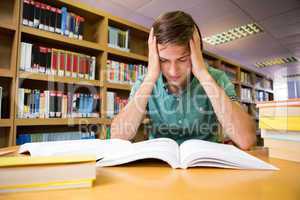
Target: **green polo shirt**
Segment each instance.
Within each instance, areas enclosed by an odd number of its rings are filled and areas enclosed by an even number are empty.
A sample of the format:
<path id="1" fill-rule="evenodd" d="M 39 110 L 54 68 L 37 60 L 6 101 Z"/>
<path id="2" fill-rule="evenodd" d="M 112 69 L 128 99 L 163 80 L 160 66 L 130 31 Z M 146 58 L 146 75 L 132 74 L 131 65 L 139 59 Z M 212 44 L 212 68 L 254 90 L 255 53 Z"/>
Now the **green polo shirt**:
<path id="1" fill-rule="evenodd" d="M 217 142 L 218 141 L 217 132 L 218 123 L 216 114 L 214 112 L 211 102 L 199 81 L 196 77 L 191 78 L 189 83 L 183 92 L 179 95 L 170 94 L 166 86 L 166 82 L 161 74 L 154 87 L 151 95 L 148 100 L 147 111 L 150 118 L 150 125 L 148 125 L 149 139 L 156 138 L 165 137 L 174 139 L 179 144 L 189 139 L 199 139 Z M 224 72 L 209 66 L 208 71 L 217 83 L 219 85 L 223 88 L 230 99 L 237 100 L 234 86 Z M 136 81 L 130 93 L 130 98 L 132 98 L 142 83 L 144 77 L 142 77 Z"/>

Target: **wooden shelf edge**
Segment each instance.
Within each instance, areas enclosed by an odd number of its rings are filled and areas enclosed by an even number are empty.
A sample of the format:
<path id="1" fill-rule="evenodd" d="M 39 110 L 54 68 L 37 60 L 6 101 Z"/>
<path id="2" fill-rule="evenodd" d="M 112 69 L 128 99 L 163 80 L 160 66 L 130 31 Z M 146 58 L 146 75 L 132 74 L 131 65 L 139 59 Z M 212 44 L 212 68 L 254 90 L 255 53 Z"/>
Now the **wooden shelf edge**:
<path id="1" fill-rule="evenodd" d="M 98 80 L 91 80 L 81 79 L 69 77 L 64 77 L 49 75 L 38 73 L 34 73 L 21 71 L 18 73 L 18 77 L 20 78 L 27 79 L 44 81 L 48 81 L 64 83 L 71 84 L 86 85 L 90 85 L 100 87 L 100 81 Z"/>
<path id="2" fill-rule="evenodd" d="M 12 120 L 13 119 L 0 119 L 0 127 L 11 127 L 13 123 Z"/>
<path id="3" fill-rule="evenodd" d="M 3 21 L 0 20 L 0 28 L 3 29 L 9 30 L 12 31 L 16 31 L 17 27 L 16 29 L 16 25 L 14 25 L 14 24 Z"/>
<path id="4" fill-rule="evenodd" d="M 241 81 L 241 86 L 252 88 L 254 88 L 254 86 L 250 84 L 242 82 Z"/>
<path id="5" fill-rule="evenodd" d="M 51 39 L 49 40 L 57 41 L 72 45 L 84 48 L 89 49 L 100 51 L 104 51 L 105 49 L 104 47 L 97 43 L 84 40 L 75 39 L 64 36 L 54 33 L 38 29 L 22 25 L 21 26 L 21 32 L 42 38 Z"/>
<path id="6" fill-rule="evenodd" d="M 12 78 L 13 76 L 12 71 L 8 69 L 0 68 L 0 77 L 7 77 Z"/>
<path id="7" fill-rule="evenodd" d="M 104 124 L 108 122 L 105 119 L 101 118 L 53 118 L 41 119 L 37 118 L 35 119 L 16 119 L 15 121 L 15 125 L 18 126 L 29 126 L 48 125 L 71 125 L 90 124 Z"/>
<path id="8" fill-rule="evenodd" d="M 146 56 L 139 55 L 135 53 L 127 52 L 116 49 L 109 47 L 107 47 L 107 51 L 108 53 L 123 57 L 137 60 L 145 62 L 148 62 L 148 57 Z"/>
<path id="9" fill-rule="evenodd" d="M 106 82 L 105 82 L 104 85 L 104 87 L 111 89 L 115 89 L 124 90 L 131 91 L 131 87 L 133 87 L 129 84 L 116 83 Z"/>

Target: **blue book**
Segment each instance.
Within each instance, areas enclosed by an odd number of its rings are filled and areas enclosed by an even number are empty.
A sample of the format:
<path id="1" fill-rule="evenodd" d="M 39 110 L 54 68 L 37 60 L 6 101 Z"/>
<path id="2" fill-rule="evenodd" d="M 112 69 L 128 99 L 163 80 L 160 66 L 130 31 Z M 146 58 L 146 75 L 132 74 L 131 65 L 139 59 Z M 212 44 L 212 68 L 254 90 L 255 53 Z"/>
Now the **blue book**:
<path id="1" fill-rule="evenodd" d="M 39 116 L 40 108 L 40 91 L 38 90 L 36 90 L 35 95 L 35 114 L 37 118 Z"/>
<path id="2" fill-rule="evenodd" d="M 62 11 L 61 18 L 61 33 L 62 35 L 66 35 L 65 32 L 67 28 L 67 18 L 68 14 L 67 9 L 66 7 L 62 7 L 61 10 Z"/>
<path id="3" fill-rule="evenodd" d="M 90 94 L 89 97 L 88 110 L 88 114 L 91 115 L 93 111 L 93 94 Z"/>
<path id="4" fill-rule="evenodd" d="M 81 118 L 83 114 L 84 102 L 84 94 L 80 94 L 79 99 L 79 111 Z"/>

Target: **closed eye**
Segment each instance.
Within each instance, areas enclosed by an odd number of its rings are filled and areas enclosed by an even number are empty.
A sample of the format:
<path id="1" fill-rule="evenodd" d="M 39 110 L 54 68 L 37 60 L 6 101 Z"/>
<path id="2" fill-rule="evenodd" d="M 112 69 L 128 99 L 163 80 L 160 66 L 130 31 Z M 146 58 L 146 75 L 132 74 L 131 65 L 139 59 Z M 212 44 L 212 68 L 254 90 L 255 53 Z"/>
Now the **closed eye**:
<path id="1" fill-rule="evenodd" d="M 165 59 L 160 58 L 160 62 L 163 63 L 167 62 L 167 60 Z"/>

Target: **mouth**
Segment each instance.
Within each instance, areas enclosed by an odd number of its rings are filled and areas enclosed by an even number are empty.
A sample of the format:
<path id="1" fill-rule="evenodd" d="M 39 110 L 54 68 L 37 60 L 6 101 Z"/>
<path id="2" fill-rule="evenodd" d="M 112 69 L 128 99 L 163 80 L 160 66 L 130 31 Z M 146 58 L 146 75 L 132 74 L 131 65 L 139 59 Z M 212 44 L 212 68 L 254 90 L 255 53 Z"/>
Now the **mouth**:
<path id="1" fill-rule="evenodd" d="M 175 81 L 181 78 L 179 77 L 181 76 L 170 76 L 170 78 L 169 76 L 170 80 Z"/>

